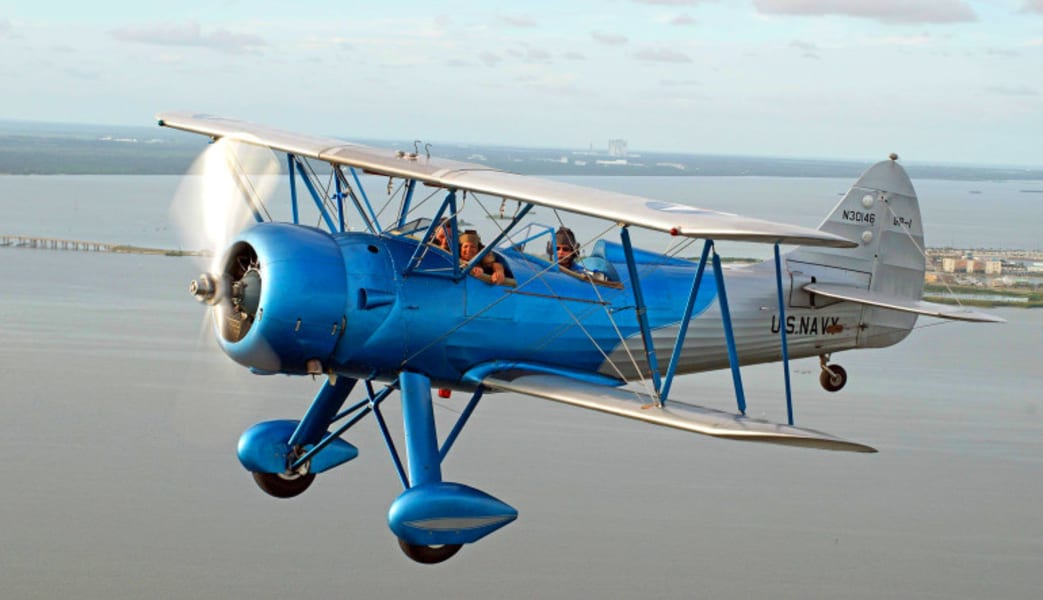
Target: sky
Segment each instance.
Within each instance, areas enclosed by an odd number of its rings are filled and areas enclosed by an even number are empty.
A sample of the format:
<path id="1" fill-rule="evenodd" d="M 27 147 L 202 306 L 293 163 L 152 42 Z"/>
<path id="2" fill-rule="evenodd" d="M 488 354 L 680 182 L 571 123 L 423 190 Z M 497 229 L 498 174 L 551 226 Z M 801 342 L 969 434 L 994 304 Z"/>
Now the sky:
<path id="1" fill-rule="evenodd" d="M 1043 158 L 1043 0 L 531 0 L 527 3 L 486 1 L 276 2 L 265 0 L 185 0 L 175 3 L 0 0 L 0 119 L 147 126 L 159 111 L 189 110 L 239 118 L 301 132 L 353 139 L 400 139 L 539 147 L 604 148 L 612 138 L 627 139 L 629 150 L 875 160 L 891 152 L 921 162 L 1042 166 Z"/>

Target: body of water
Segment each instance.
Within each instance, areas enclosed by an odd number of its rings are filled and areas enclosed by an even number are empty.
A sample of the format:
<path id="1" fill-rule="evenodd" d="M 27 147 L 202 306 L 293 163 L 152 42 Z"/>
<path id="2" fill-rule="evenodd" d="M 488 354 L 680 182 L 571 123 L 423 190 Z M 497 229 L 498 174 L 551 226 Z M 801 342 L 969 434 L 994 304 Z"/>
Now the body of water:
<path id="1" fill-rule="evenodd" d="M 0 234 L 25 234 L 177 249 L 184 243 L 171 219 L 170 210 L 182 179 L 172 176 L 0 176 Z M 1043 182 L 919 180 L 911 173 L 919 196 L 927 246 L 941 246 L 1043 250 L 1043 234 L 1038 216 L 1043 213 L 1043 196 L 1022 190 L 1043 186 Z M 561 177 L 563 181 L 809 227 L 818 227 L 854 180 L 827 178 L 736 177 Z M 464 203 L 463 216 L 489 236 L 494 233 L 486 214 L 498 214 L 500 199 L 480 201 L 472 197 Z M 564 214 L 560 215 L 586 240 L 606 230 L 605 222 Z M 366 186 L 375 206 L 380 209 L 387 179 L 370 177 Z M 663 236 L 635 230 L 634 235 L 652 250 L 662 247 Z M 762 253 L 765 247 L 721 242 L 722 251 Z M 534 219 L 550 224 L 558 224 L 552 210 L 534 209 Z M 418 202 L 432 195 L 434 203 L 443 192 L 420 187 L 417 193 Z M 284 202 L 272 203 L 277 215 L 287 213 Z M 276 190 L 278 198 L 286 198 L 286 188 Z M 385 224 L 390 221 L 390 210 L 381 215 Z M 303 200 L 302 211 L 310 202 Z"/>
<path id="2" fill-rule="evenodd" d="M 420 595 L 451 598 L 1036 598 L 1043 587 L 1043 371 L 1040 367 L 1043 311 L 1002 309 L 1007 325 L 942 324 L 925 318 L 907 340 L 892 348 L 835 355 L 851 377 L 845 390 L 832 395 L 819 388 L 817 360 L 792 363 L 797 423 L 872 445 L 879 454 L 856 455 L 715 440 L 511 394 L 486 396 L 443 467 L 446 478 L 486 490 L 519 509 L 519 520 L 439 567 L 416 565 L 402 555 L 386 525 L 387 508 L 401 489 L 376 426 L 368 420 L 346 436 L 362 450 L 359 459 L 323 476 L 300 498 L 278 501 L 258 491 L 235 457 L 237 436 L 256 421 L 302 416 L 322 381 L 251 375 L 219 352 L 203 322 L 204 311 L 185 291 L 201 266 L 189 258 L 0 248 L 0 390 L 0 478 L 0 596 L 7 598 L 266 598 L 348 596 L 398 598 Z M 0 231 L 166 247 L 177 243 L 166 213 L 177 179 L 164 177 L 0 177 Z M 848 185 L 828 180 L 766 181 L 758 178 L 610 179 L 589 183 L 717 208 L 815 226 Z M 919 182 L 928 238 L 952 236 L 956 245 L 1040 248 L 1030 229 L 1043 212 L 1034 204 L 974 209 L 994 192 L 988 183 L 967 184 L 982 192 L 934 199 Z M 780 420 L 785 414 L 781 368 L 777 363 L 743 370 L 751 415 Z M 680 378 L 673 396 L 728 409 L 734 401 L 729 373 L 717 372 Z M 443 436 L 468 399 L 456 393 L 436 410 Z M 397 437 L 402 426 L 397 402 L 388 402 L 386 416 Z M 976 237 L 963 240 L 960 222 Z"/>

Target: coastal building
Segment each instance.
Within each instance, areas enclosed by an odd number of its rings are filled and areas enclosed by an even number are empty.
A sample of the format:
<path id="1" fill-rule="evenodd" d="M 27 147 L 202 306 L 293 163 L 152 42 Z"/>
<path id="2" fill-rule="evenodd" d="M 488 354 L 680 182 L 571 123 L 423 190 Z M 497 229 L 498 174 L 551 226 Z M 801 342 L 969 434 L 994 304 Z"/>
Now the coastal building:
<path id="1" fill-rule="evenodd" d="M 970 258 L 962 258 L 946 257 L 942 259 L 942 271 L 948 273 L 982 273 L 988 275 L 1000 275 L 1003 271 L 1003 265 L 1001 260 L 985 260 Z"/>

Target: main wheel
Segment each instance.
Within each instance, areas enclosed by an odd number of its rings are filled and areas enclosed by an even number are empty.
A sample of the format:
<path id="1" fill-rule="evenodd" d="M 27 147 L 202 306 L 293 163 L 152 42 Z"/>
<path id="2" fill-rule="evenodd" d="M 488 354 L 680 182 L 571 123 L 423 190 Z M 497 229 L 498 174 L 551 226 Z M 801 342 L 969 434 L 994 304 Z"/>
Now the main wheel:
<path id="1" fill-rule="evenodd" d="M 303 493 L 315 479 L 315 473 L 310 473 L 303 475 L 288 476 L 280 473 L 268 473 L 252 472 L 255 481 L 260 488 L 271 496 L 279 498 L 291 498 Z"/>
<path id="2" fill-rule="evenodd" d="M 410 558 L 418 563 L 429 564 L 436 564 L 447 560 L 457 553 L 461 549 L 462 544 L 449 544 L 437 546 L 417 545 L 410 544 L 399 538 L 398 542 L 403 552 Z"/>
<path id="3" fill-rule="evenodd" d="M 824 389 L 830 392 L 836 392 L 843 388 L 847 380 L 846 370 L 838 365 L 829 365 L 828 368 L 823 368 L 820 374 L 820 383 Z"/>

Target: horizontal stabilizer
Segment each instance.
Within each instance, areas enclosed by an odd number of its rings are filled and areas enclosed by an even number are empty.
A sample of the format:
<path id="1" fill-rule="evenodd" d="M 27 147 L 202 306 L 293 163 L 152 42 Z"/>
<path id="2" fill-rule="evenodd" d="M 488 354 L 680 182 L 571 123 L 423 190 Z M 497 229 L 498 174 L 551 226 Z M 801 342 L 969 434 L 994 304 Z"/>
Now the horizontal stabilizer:
<path id="1" fill-rule="evenodd" d="M 490 374 L 482 379 L 482 384 L 491 389 L 520 393 L 701 434 L 730 439 L 853 452 L 877 452 L 872 447 L 843 440 L 818 431 L 779 424 L 670 400 L 664 407 L 657 407 L 647 394 L 574 379 L 568 376 L 512 370 Z"/>
<path id="2" fill-rule="evenodd" d="M 960 306 L 945 305 L 884 294 L 861 288 L 832 284 L 811 283 L 804 286 L 804 291 L 836 299 L 905 312 L 947 319 L 978 322 L 1002 323 L 1006 320 L 990 314 Z"/>

